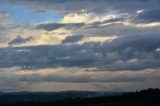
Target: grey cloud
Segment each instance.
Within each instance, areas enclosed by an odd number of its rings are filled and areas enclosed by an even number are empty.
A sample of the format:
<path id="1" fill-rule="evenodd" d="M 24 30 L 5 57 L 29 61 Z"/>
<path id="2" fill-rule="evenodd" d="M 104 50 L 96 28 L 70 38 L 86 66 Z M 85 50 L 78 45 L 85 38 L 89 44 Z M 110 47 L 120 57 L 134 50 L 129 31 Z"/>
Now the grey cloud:
<path id="1" fill-rule="evenodd" d="M 155 22 L 160 22 L 160 9 L 155 9 L 151 10 L 145 11 L 139 15 L 135 18 L 135 21 L 146 23 Z"/>
<path id="2" fill-rule="evenodd" d="M 147 85 L 150 86 L 155 87 L 160 86 L 158 83 L 160 79 L 159 75 L 160 77 L 159 69 L 152 70 L 150 69 L 135 71 L 136 72 L 129 71 L 111 72 L 107 71 L 103 72 L 95 71 L 90 72 L 86 71 L 78 70 L 78 67 L 75 72 L 75 68 L 71 69 L 66 68 L 63 70 L 54 72 L 54 69 L 49 69 L 53 71 L 53 73 L 48 74 L 44 75 L 39 73 L 39 70 L 34 71 L 34 73 L 32 74 L 24 74 L 26 73 L 21 74 L 17 74 L 21 70 L 17 71 L 12 71 L 8 69 L 7 69 L 3 71 L 1 69 L 1 73 L 0 80 L 1 80 L 0 85 L 0 90 L 5 91 L 17 91 L 32 90 L 28 88 L 30 88 L 35 89 L 35 85 L 41 85 L 41 87 L 44 91 L 44 85 L 48 85 L 47 87 L 51 87 L 49 85 L 53 85 L 52 87 L 56 88 L 58 83 L 64 84 L 68 86 L 71 86 L 74 84 L 79 85 L 80 87 L 79 86 L 78 90 L 82 90 L 84 88 L 81 86 L 80 85 L 83 83 L 84 84 L 88 84 L 99 85 L 98 88 L 102 90 L 106 90 L 108 87 L 109 86 L 112 90 L 114 87 L 115 86 L 119 86 L 121 89 L 124 88 L 128 90 L 132 90 L 131 89 L 130 87 L 134 86 L 134 90 L 140 87 L 142 87 L 142 88 Z M 92 90 L 94 86 L 90 86 L 88 90 Z M 73 87 L 69 88 L 73 90 Z M 142 86 L 137 86 L 140 84 Z M 25 70 L 26 72 L 28 71 L 26 70 Z M 103 87 L 103 89 L 100 88 Z M 114 86 L 111 85 L 113 84 Z"/>
<path id="3" fill-rule="evenodd" d="M 5 26 L 8 24 L 9 20 L 9 14 L 8 16 L 7 12 L 3 11 L 0 10 L 0 37 L 4 35 L 6 35 L 4 34 L 8 32 L 7 28 L 8 29 L 10 29 Z M 1 37 L 1 39 L 2 39 L 2 38 Z"/>
<path id="4" fill-rule="evenodd" d="M 114 18 L 112 19 L 106 20 L 101 23 L 108 23 L 113 22 L 122 21 L 126 19 L 124 18 Z"/>
<path id="5" fill-rule="evenodd" d="M 73 36 L 68 36 L 61 42 L 64 43 L 72 43 L 82 40 L 84 37 L 84 35 L 71 35 Z"/>
<path id="6" fill-rule="evenodd" d="M 39 82 L 43 81 L 50 82 L 64 82 L 81 83 L 98 82 L 118 83 L 127 82 L 134 82 L 147 81 L 148 79 L 160 80 L 159 75 L 160 77 L 159 70 L 151 70 L 147 69 L 145 70 L 133 72 L 128 71 L 124 72 L 107 72 L 109 71 L 103 72 L 98 72 L 98 71 L 90 73 L 91 72 L 83 71 L 81 69 L 81 74 L 75 76 L 75 74 L 79 72 L 79 70 L 73 71 L 68 70 L 67 73 L 65 70 L 58 72 L 54 72 L 54 74 L 50 74 L 45 76 L 40 74 L 28 74 L 30 75 L 25 74 L 18 77 L 18 80 L 22 81 L 35 82 Z M 151 72 L 155 71 L 154 72 L 154 73 Z"/>
<path id="7" fill-rule="evenodd" d="M 102 21 L 103 22 L 99 21 L 88 24 L 87 23 L 84 27 L 84 29 L 88 28 L 86 29 L 91 28 L 105 28 L 109 26 L 118 25 L 120 24 L 116 22 L 120 22 L 120 23 L 124 21 L 125 20 L 127 20 L 127 18 L 121 17 L 122 18 L 118 17 L 120 18 L 115 18 Z"/>
<path id="8" fill-rule="evenodd" d="M 18 81 L 19 77 L 20 76 L 18 76 L 13 73 L 17 71 L 14 71 L 18 69 L 14 68 L 10 68 L 2 69 L 1 67 L 0 72 L 0 83 L 1 87 L 0 85 L 0 90 L 5 92 L 10 91 L 19 91 L 25 88 L 25 84 L 21 83 L 23 82 Z"/>
<path id="9" fill-rule="evenodd" d="M 101 28 L 106 27 L 110 25 L 116 24 L 116 22 L 122 22 L 126 19 L 124 18 L 115 18 L 113 19 L 105 20 L 101 22 L 99 21 L 87 24 L 85 23 L 45 23 L 47 24 L 43 23 L 45 24 L 40 24 L 36 26 L 36 29 L 40 29 L 48 31 L 50 31 L 62 28 L 71 29 L 76 29 L 80 28 L 84 29 L 88 28 L 86 29 L 91 28 Z M 106 24 L 108 25 L 103 25 Z"/>
<path id="10" fill-rule="evenodd" d="M 8 67 L 19 66 L 23 68 L 29 69 L 32 68 L 36 68 L 41 69 L 39 68 L 58 67 L 96 67 L 100 70 L 113 70 L 117 71 L 122 70 L 141 70 L 147 68 L 159 68 L 160 66 L 159 56 L 160 57 L 159 51 L 156 51 L 157 48 L 160 48 L 160 38 L 159 34 L 152 35 L 148 34 L 150 35 L 125 36 L 117 38 L 110 42 L 100 43 L 91 42 L 89 43 L 85 43 L 81 45 L 74 44 L 68 45 L 36 46 L 25 47 L 13 48 L 1 48 L 0 51 L 0 67 Z M 21 49 L 26 51 L 19 52 Z"/>
<path id="11" fill-rule="evenodd" d="M 32 40 L 34 38 L 32 37 L 22 38 L 21 36 L 17 36 L 17 37 L 9 42 L 8 45 L 20 44 L 25 43 Z"/>
<path id="12" fill-rule="evenodd" d="M 108 44 L 106 44 L 107 48 L 109 48 L 109 50 L 113 50 L 111 51 L 115 50 L 117 51 L 126 49 L 126 47 L 130 47 L 134 49 L 134 50 L 141 51 L 153 51 L 154 49 L 159 47 L 159 44 L 160 38 L 159 34 L 156 34 L 148 33 L 148 36 L 147 34 L 145 35 L 137 35 L 127 36 L 119 37 L 119 38 L 114 40 Z"/>
<path id="13" fill-rule="evenodd" d="M 47 24 L 41 24 L 37 26 L 37 29 L 43 29 L 49 31 L 58 29 L 66 26 L 67 25 L 63 24 L 53 23 L 54 24 L 51 23 Z"/>
<path id="14" fill-rule="evenodd" d="M 0 19 L 1 23 L 0 24 L 2 24 L 2 22 L 8 20 L 9 16 L 9 14 L 5 11 L 0 11 Z"/>
<path id="15" fill-rule="evenodd" d="M 67 24 L 61 23 L 50 23 L 46 24 L 40 24 L 36 26 L 37 29 L 41 29 L 49 31 L 54 30 L 61 28 L 74 29 L 80 28 L 80 27 L 84 26 L 84 23 L 65 23 Z"/>
<path id="16" fill-rule="evenodd" d="M 18 5 L 26 7 L 31 11 L 41 12 L 56 11 L 61 14 L 76 13 L 80 12 L 83 10 L 87 10 L 86 12 L 96 13 L 98 15 L 102 13 L 109 14 L 116 12 L 116 14 L 121 13 L 128 14 L 122 17 L 108 20 L 101 22 L 96 22 L 88 24 L 82 23 L 70 23 L 66 24 L 62 23 L 55 23 L 41 24 L 37 25 L 36 29 L 40 29 L 44 30 L 49 31 L 55 30 L 60 28 L 73 29 L 82 28 L 76 32 L 81 33 L 90 34 L 98 36 L 105 35 L 102 37 L 116 35 L 120 38 L 115 39 L 110 42 L 99 43 L 93 42 L 86 43 L 79 45 L 73 43 L 85 38 L 85 35 L 75 35 L 66 37 L 62 42 L 64 44 L 58 45 L 42 45 L 36 46 L 16 47 L 0 48 L 0 68 L 6 68 L 18 66 L 25 70 L 27 72 L 28 69 L 37 69 L 50 68 L 65 67 L 62 73 L 58 71 L 56 73 L 47 75 L 35 74 L 15 75 L 19 72 L 12 71 L 6 70 L 2 72 L 2 69 L 0 72 L 0 90 L 6 91 L 15 90 L 23 90 L 29 88 L 29 87 L 33 89 L 32 84 L 35 85 L 42 82 L 42 83 L 46 82 L 49 85 L 53 85 L 47 82 L 62 82 L 83 83 L 102 82 L 106 84 L 103 89 L 109 86 L 108 84 L 113 83 L 117 86 L 127 89 L 134 89 L 148 87 L 159 87 L 160 73 L 159 74 L 160 62 L 160 52 L 158 48 L 160 48 L 160 33 L 158 28 L 137 28 L 133 26 L 125 26 L 121 24 L 115 24 L 118 22 L 128 21 L 127 19 L 134 14 L 139 16 L 134 17 L 133 22 L 138 23 L 142 23 L 159 22 L 160 20 L 159 8 L 160 0 L 93 0 L 45 0 L 0 0 L 0 6 L 6 3 L 12 6 Z M 0 12 L 0 35 L 7 35 L 6 33 L 12 31 L 9 29 L 14 29 L 13 25 L 6 27 L 4 26 L 8 20 L 8 16 L 6 12 Z M 24 43 L 33 39 L 30 37 L 28 38 L 18 37 L 9 42 L 11 45 Z M 74 68 L 72 67 L 86 68 L 86 70 L 86 71 L 77 70 L 69 71 L 68 68 Z M 91 68 L 92 66 L 97 68 L 91 72 L 87 68 Z M 139 10 L 144 10 L 144 12 L 137 14 L 136 11 Z M 18 28 L 24 29 L 24 26 L 19 26 Z M 32 70 L 36 73 L 38 70 Z M 0 41 L 3 41 L 2 36 Z M 90 86 L 88 90 L 92 89 Z M 70 43 L 69 45 L 65 43 Z M 5 39 L 9 37 L 7 36 Z M 36 14 L 35 12 L 32 13 Z"/>
<path id="17" fill-rule="evenodd" d="M 155 7 L 159 7 L 158 3 L 160 2 L 157 0 L 136 0 L 132 1 L 128 0 L 118 0 L 120 1 L 114 0 L 87 0 L 83 1 L 77 0 L 26 0 L 20 0 L 22 1 L 16 0 L 11 0 L 13 1 L 7 0 L 1 0 L 1 3 L 5 3 L 13 5 L 23 5 L 32 9 L 33 10 L 38 10 L 36 11 L 43 10 L 59 10 L 63 13 L 68 12 L 76 12 L 84 9 L 89 11 L 92 12 L 100 13 L 108 11 L 110 9 L 116 10 L 120 12 L 132 12 L 137 10 L 138 9 L 147 8 L 151 8 L 151 5 L 149 4 L 154 4 Z M 26 5 L 27 4 L 29 5 Z"/>

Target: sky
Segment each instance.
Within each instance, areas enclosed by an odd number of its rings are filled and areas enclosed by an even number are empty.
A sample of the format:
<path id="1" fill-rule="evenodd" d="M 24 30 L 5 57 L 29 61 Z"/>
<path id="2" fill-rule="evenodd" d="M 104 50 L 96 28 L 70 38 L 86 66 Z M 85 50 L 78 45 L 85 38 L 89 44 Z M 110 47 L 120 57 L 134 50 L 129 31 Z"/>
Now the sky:
<path id="1" fill-rule="evenodd" d="M 0 0 L 0 91 L 6 92 L 11 91 L 65 91 L 69 90 L 88 91 L 133 91 L 152 87 L 156 88 L 160 88 L 160 13 L 159 0 Z"/>

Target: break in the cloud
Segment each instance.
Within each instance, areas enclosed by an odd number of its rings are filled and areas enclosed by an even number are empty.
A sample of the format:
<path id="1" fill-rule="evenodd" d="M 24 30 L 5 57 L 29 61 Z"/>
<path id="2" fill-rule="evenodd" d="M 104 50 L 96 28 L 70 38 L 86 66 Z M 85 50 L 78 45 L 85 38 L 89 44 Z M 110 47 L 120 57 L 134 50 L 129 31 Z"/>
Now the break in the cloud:
<path id="1" fill-rule="evenodd" d="M 160 81 L 159 77 L 160 59 L 160 13 L 159 0 L 90 0 L 1 0 L 0 3 L 0 68 L 0 76 L 0 90 L 8 91 L 27 90 L 35 91 L 42 90 L 40 91 L 67 90 L 131 90 L 140 89 L 146 87 L 159 87 L 158 82 Z"/>

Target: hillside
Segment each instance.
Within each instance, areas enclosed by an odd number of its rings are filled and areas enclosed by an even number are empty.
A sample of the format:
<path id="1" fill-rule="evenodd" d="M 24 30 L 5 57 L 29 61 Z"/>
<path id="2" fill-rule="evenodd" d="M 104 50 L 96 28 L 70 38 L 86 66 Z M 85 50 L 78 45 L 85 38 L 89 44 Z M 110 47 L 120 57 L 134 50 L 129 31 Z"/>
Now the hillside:
<path id="1" fill-rule="evenodd" d="M 149 88 L 151 89 L 141 90 L 142 91 L 124 93 L 122 94 L 112 95 L 102 94 L 104 95 L 95 96 L 96 92 L 68 92 L 50 93 L 21 93 L 3 94 L 0 95 L 0 106 L 160 106 L 160 89 L 155 89 Z M 25 96 L 28 98 L 24 100 L 22 98 Z M 56 98 L 56 96 L 59 97 L 61 97 L 61 99 Z M 15 101 L 13 103 L 13 96 Z M 3 100 L 9 100 L 5 102 Z"/>

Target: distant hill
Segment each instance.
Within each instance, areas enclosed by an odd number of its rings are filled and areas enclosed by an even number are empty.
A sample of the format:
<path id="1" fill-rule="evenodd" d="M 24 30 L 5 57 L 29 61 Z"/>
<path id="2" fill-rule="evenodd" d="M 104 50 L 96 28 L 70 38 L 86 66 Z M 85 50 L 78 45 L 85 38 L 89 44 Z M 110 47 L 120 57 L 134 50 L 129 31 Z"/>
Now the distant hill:
<path id="1" fill-rule="evenodd" d="M 0 95 L 0 104 L 12 103 L 21 102 L 29 102 L 33 101 L 35 102 L 39 101 L 44 102 L 61 100 L 68 99 L 74 99 L 78 98 L 80 99 L 95 97 L 111 95 L 113 94 L 114 96 L 116 93 L 112 92 L 106 93 L 108 92 L 104 92 L 88 91 L 70 91 L 54 92 L 32 92 L 22 91 L 20 92 L 1 92 Z M 120 93 L 117 93 L 117 95 L 118 94 Z"/>
<path id="2" fill-rule="evenodd" d="M 160 89 L 154 88 L 156 89 L 151 88 L 143 90 L 134 92 L 116 93 L 97 92 L 79 91 L 74 91 L 54 92 L 19 92 L 5 93 L 1 93 L 0 96 L 0 106 L 160 106 Z"/>

